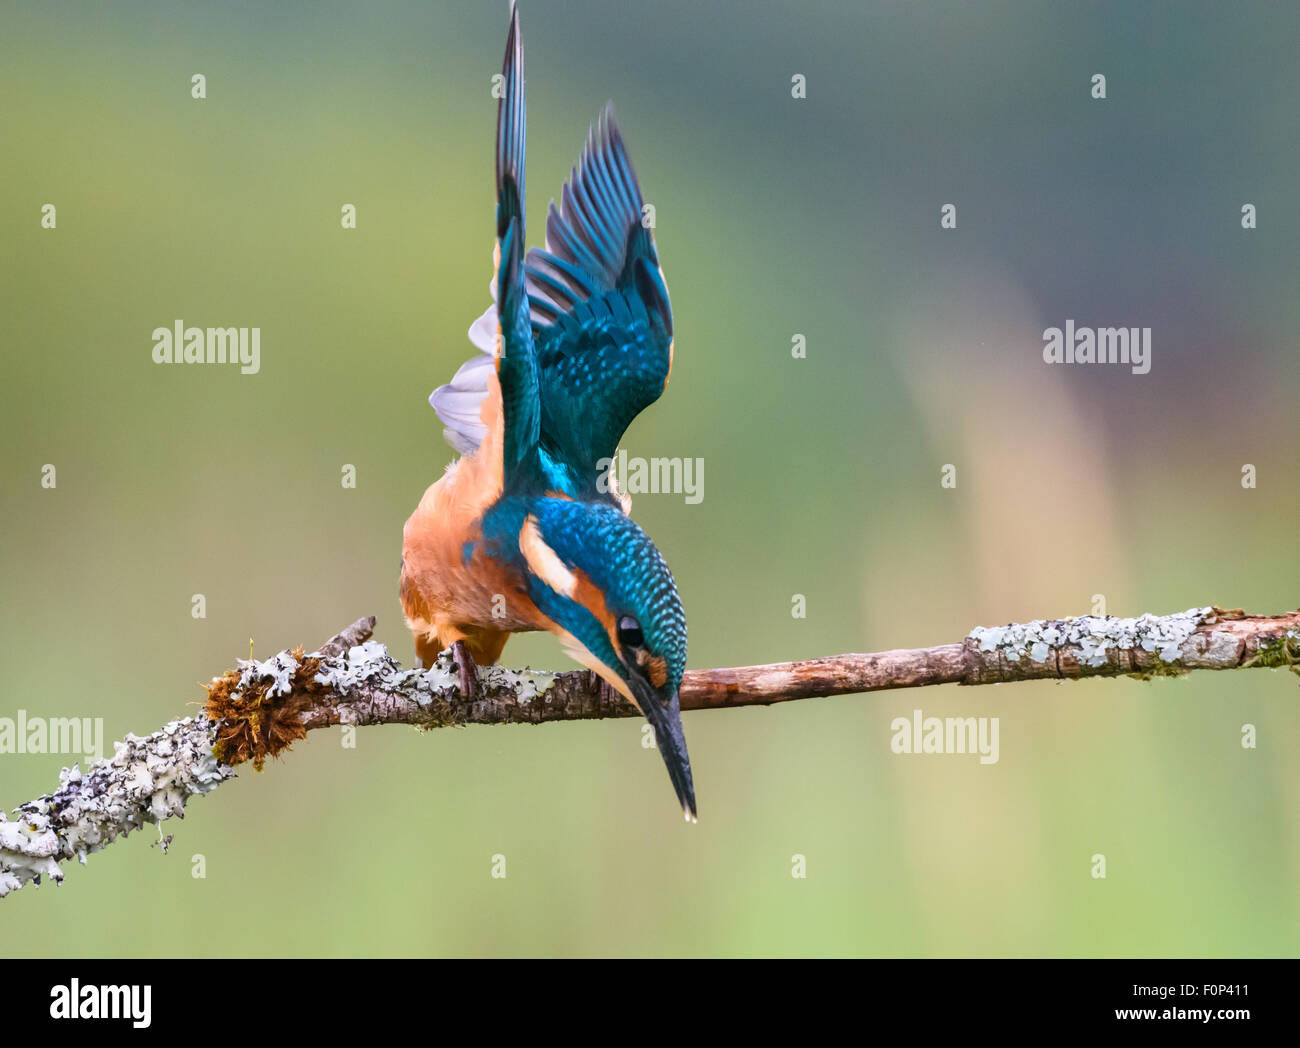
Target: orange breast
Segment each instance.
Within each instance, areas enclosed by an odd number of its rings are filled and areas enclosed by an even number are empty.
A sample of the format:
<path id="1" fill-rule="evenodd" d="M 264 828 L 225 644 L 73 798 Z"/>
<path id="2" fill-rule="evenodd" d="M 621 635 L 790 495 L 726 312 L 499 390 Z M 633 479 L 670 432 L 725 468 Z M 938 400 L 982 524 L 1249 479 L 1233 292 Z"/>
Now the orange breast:
<path id="1" fill-rule="evenodd" d="M 429 487 L 404 527 L 400 597 L 408 625 L 418 640 L 435 641 L 441 646 L 495 632 L 508 633 L 543 628 L 544 619 L 526 595 L 521 578 L 477 549 L 467 564 L 463 558 L 465 543 L 478 540 L 482 515 L 500 496 L 502 487 L 501 452 L 502 425 L 500 390 L 494 375 L 479 415 L 488 429 L 483 443 L 475 452 L 452 463 L 442 477 Z"/>

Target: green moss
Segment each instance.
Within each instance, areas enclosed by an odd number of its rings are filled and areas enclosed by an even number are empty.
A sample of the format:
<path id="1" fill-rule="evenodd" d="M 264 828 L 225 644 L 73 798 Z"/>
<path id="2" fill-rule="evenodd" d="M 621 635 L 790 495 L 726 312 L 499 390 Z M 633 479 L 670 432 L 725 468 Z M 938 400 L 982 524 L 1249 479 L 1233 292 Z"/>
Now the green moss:
<path id="1" fill-rule="evenodd" d="M 425 732 L 432 731 L 438 728 L 461 725 L 465 719 L 465 710 L 459 708 L 451 702 L 440 697 L 434 697 L 427 706 L 422 709 L 425 719 L 413 725 L 418 732 Z"/>
<path id="2" fill-rule="evenodd" d="M 1260 643 L 1254 656 L 1243 665 L 1249 667 L 1281 668 L 1285 667 L 1300 676 L 1300 636 L 1294 631 L 1289 631 L 1279 636 Z"/>

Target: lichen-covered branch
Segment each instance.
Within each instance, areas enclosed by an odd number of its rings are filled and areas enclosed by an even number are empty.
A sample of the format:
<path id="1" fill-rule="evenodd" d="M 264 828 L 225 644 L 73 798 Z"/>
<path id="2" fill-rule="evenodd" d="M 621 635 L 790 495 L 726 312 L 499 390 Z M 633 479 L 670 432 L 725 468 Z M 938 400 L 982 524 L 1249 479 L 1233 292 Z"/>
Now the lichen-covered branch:
<path id="1" fill-rule="evenodd" d="M 943 684 L 980 685 L 1039 679 L 1133 676 L 1178 676 L 1192 670 L 1222 670 L 1253 667 L 1290 667 L 1300 673 L 1300 611 L 1274 616 L 1257 616 L 1210 606 L 1164 616 L 1146 615 L 1130 618 L 1088 616 L 973 629 L 962 642 L 927 648 L 895 650 L 871 654 L 848 654 L 791 663 L 689 672 L 682 690 L 682 709 L 762 704 L 796 699 Z"/>
<path id="2" fill-rule="evenodd" d="M 457 724 L 527 723 L 639 715 L 636 709 L 584 671 L 559 674 L 481 667 L 475 695 L 461 698 L 456 667 L 446 651 L 429 669 L 403 669 L 380 644 L 371 640 L 375 619 L 357 621 L 311 654 L 286 650 L 265 661 L 237 661 L 237 668 L 212 681 L 204 714 L 173 721 L 148 737 L 127 736 L 112 756 L 82 773 L 77 766 L 63 770 L 57 791 L 17 807 L 12 821 L 0 810 L 0 897 L 44 876 L 61 883 L 66 861 L 79 860 L 137 829 L 182 814 L 187 799 L 212 791 L 247 761 L 258 767 L 315 728 L 337 725 L 408 724 L 424 729 Z M 1072 618 L 976 628 L 961 642 L 936 647 L 838 656 L 778 664 L 687 672 L 680 697 L 683 710 L 762 705 L 796 699 L 952 683 L 972 685 L 1050 678 L 1180 675 L 1192 670 L 1287 666 L 1300 673 L 1300 611 L 1263 617 L 1208 606 L 1166 616 Z"/>

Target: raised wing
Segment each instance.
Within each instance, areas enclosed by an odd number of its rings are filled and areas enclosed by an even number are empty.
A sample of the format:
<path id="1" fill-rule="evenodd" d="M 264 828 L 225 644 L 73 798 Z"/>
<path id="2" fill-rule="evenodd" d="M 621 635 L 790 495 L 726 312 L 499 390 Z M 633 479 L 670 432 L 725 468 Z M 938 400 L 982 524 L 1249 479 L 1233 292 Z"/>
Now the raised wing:
<path id="1" fill-rule="evenodd" d="M 672 363 L 672 314 L 651 231 L 643 223 L 643 197 L 621 136 L 608 105 L 590 133 L 583 154 L 563 189 L 560 208 L 550 205 L 545 250 L 533 249 L 527 256 L 526 275 L 541 402 L 540 439 L 545 456 L 569 468 L 578 497 L 599 497 L 600 460 L 612 458 L 628 424 L 663 392 Z"/>
<path id="2" fill-rule="evenodd" d="M 513 10 L 503 69 L 504 88 L 498 111 L 496 174 L 498 199 L 496 273 L 492 286 L 495 303 L 470 327 L 470 339 L 481 351 L 429 397 L 453 449 L 472 455 L 487 436 L 481 412 L 496 375 L 501 392 L 503 424 L 503 474 L 506 488 L 537 487 L 579 498 L 618 499 L 601 483 L 603 459 L 612 459 L 629 422 L 663 392 L 672 364 L 672 315 L 651 231 L 643 223 L 644 202 L 627 152 L 608 105 L 590 132 L 585 149 L 562 192 L 560 208 L 550 205 L 545 250 L 533 249 L 524 260 L 524 159 L 525 115 L 522 40 Z"/>

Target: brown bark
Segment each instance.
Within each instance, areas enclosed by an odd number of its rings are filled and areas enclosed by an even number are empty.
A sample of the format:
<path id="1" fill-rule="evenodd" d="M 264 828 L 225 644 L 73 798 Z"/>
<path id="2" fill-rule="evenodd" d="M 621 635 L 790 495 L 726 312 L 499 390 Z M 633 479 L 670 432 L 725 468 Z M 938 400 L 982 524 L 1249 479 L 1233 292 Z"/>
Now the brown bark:
<path id="1" fill-rule="evenodd" d="M 1279 644 L 1288 633 L 1300 633 L 1300 611 L 1274 616 L 1262 616 L 1215 609 L 1213 620 L 1198 627 L 1176 662 L 1162 662 L 1155 653 L 1136 648 L 1114 650 L 1102 666 L 1083 665 L 1077 645 L 1062 645 L 1046 662 L 1010 661 L 1001 650 L 981 651 L 974 639 L 928 648 L 900 649 L 870 654 L 848 654 L 786 663 L 687 672 L 682 687 L 682 709 L 702 709 L 774 703 L 796 699 L 945 684 L 976 685 L 1039 679 L 1071 679 L 1133 675 L 1169 675 L 1194 669 L 1224 670 L 1244 667 L 1263 649 L 1287 650 Z"/>

